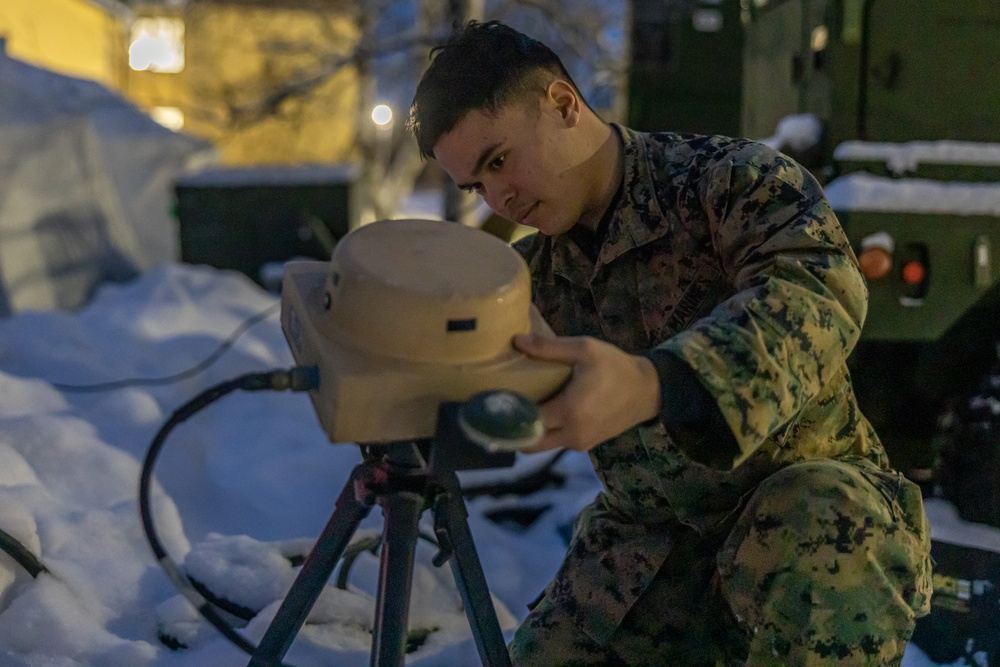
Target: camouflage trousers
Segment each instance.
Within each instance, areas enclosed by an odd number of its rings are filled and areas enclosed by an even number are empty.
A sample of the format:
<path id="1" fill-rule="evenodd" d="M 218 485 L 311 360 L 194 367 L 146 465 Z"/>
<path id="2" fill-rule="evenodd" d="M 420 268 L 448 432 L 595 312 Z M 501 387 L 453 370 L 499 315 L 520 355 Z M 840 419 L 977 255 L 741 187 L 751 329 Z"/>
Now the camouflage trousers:
<path id="1" fill-rule="evenodd" d="M 543 596 L 514 636 L 510 646 L 513 664 L 522 667 L 613 665 L 671 666 L 700 665 L 899 665 L 917 617 L 928 613 L 931 588 L 929 540 L 919 488 L 895 472 L 883 471 L 866 461 L 816 460 L 792 464 L 767 478 L 733 517 L 712 534 L 702 535 L 681 526 L 674 527 L 673 547 L 651 583 L 603 645 L 587 635 L 573 616 L 573 604 Z M 568 576 L 587 578 L 587 572 L 560 572 Z M 563 570 L 573 566 L 568 558 Z"/>

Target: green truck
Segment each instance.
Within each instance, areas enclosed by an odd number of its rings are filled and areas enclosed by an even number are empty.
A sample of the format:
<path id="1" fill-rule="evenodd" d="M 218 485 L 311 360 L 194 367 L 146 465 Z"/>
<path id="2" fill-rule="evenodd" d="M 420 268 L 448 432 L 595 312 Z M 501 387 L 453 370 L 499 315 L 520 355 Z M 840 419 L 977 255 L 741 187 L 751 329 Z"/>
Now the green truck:
<path id="1" fill-rule="evenodd" d="M 806 165 L 821 181 L 862 262 L 871 293 L 868 316 L 860 343 L 849 361 L 862 409 L 879 431 L 896 466 L 913 479 L 945 491 L 967 519 L 1000 525 L 1000 368 L 997 364 L 997 344 L 1000 339 L 1000 32 L 1000 2 L 993 0 L 716 0 L 635 1 L 632 35 L 637 46 L 629 91 L 629 123 L 639 128 L 730 134 L 768 140 Z M 797 145 L 778 130 L 789 119 L 814 118 L 815 134 Z"/>

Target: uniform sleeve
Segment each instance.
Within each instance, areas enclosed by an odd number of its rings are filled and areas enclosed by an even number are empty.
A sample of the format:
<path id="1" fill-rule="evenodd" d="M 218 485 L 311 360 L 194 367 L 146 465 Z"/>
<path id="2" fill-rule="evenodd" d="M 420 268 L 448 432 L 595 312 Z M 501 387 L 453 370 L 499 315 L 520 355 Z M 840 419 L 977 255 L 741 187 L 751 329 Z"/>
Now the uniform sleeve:
<path id="1" fill-rule="evenodd" d="M 789 159 L 762 146 L 752 144 L 730 159 L 708 171 L 700 187 L 700 198 L 709 219 L 713 242 L 736 293 L 694 324 L 657 347 L 656 352 L 668 352 L 687 364 L 713 399 L 735 437 L 742 460 L 769 438 L 779 436 L 796 415 L 842 368 L 859 337 L 867 307 L 867 291 L 854 254 L 818 183 L 809 173 Z"/>
<path id="2" fill-rule="evenodd" d="M 655 348 L 647 353 L 647 357 L 652 361 L 658 376 L 661 394 L 660 413 L 655 419 L 663 423 L 676 445 L 684 451 L 692 460 L 717 469 L 728 469 L 741 454 L 736 440 L 711 394 L 706 389 L 695 372 L 684 362 L 666 350 Z"/>

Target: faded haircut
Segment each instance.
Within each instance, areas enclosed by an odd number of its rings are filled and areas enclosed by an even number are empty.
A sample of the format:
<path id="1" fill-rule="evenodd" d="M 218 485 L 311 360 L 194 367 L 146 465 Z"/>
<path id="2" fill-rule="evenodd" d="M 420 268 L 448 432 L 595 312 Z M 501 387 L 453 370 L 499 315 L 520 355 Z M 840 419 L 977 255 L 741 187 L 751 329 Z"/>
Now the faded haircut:
<path id="1" fill-rule="evenodd" d="M 446 42 L 430 50 L 431 63 L 419 82 L 409 113 L 407 126 L 416 138 L 421 155 L 425 158 L 434 158 L 433 149 L 441 136 L 449 132 L 470 111 L 478 109 L 493 115 L 509 105 L 528 99 L 532 93 L 541 95 L 547 75 L 564 79 L 579 91 L 558 56 L 546 45 L 525 35 L 498 21 L 481 22 L 471 21 L 463 28 L 456 30 Z"/>

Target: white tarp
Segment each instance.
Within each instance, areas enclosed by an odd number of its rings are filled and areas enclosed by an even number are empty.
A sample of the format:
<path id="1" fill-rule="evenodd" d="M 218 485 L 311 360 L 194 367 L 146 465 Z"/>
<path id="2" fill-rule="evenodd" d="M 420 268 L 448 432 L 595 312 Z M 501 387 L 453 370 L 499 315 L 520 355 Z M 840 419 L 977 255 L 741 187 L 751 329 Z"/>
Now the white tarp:
<path id="1" fill-rule="evenodd" d="M 130 280 L 152 266 L 176 260 L 179 256 L 176 222 L 171 215 L 174 179 L 185 169 L 215 161 L 215 152 L 207 142 L 163 128 L 126 100 L 95 82 L 68 77 L 26 64 L 4 54 L 0 40 L 0 317 L 19 311 L 57 308 L 72 309 L 84 304 L 101 282 Z"/>

